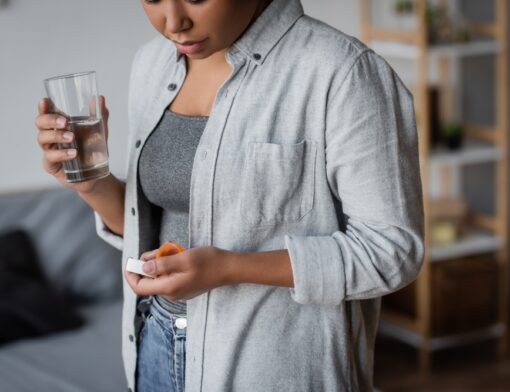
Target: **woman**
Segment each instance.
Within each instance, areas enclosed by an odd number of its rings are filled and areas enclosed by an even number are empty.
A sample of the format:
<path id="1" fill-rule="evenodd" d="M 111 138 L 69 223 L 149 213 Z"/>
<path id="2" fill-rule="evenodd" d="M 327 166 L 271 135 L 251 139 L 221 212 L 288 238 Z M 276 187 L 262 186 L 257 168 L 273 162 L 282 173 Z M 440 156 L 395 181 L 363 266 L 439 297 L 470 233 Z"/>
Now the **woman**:
<path id="1" fill-rule="evenodd" d="M 45 169 L 78 193 L 95 211 L 99 236 L 123 251 L 123 267 L 128 256 L 144 258 L 156 280 L 125 272 L 123 327 L 123 355 L 129 390 L 204 391 L 368 391 L 373 389 L 373 354 L 381 297 L 415 280 L 423 260 L 423 215 L 417 139 L 412 96 L 386 62 L 356 39 L 306 15 L 299 0 L 162 0 L 141 2 L 150 20 L 160 35 L 137 51 L 132 67 L 129 94 L 128 176 L 124 182 L 114 177 L 78 184 L 66 184 L 60 163 L 67 158 L 64 151 L 54 150 L 54 144 L 62 141 L 66 124 L 47 112 L 47 101 L 40 102 L 39 141 L 45 153 Z M 178 241 L 188 249 L 176 255 L 155 258 L 155 249 L 165 240 Z M 108 112 L 101 98 L 105 119 Z M 182 47 L 187 41 L 200 42 Z"/>

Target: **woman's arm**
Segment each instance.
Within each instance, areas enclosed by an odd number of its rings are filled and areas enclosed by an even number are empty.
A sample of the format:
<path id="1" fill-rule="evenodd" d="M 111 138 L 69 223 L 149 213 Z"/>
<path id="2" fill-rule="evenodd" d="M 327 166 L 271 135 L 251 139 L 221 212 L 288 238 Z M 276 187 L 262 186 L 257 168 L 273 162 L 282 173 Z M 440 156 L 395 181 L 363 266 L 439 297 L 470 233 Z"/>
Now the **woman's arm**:
<path id="1" fill-rule="evenodd" d="M 125 271 L 126 280 L 136 294 L 141 295 L 164 295 L 171 300 L 186 300 L 218 287 L 241 283 L 251 283 L 289 287 L 293 288 L 293 281 L 288 254 L 286 250 L 279 250 L 263 252 L 235 252 L 211 246 L 187 249 L 187 251 L 168 256 L 156 258 L 156 250 L 146 252 L 139 257 L 146 262 L 143 268 L 145 272 L 158 278 L 155 279 L 147 278 L 135 273 Z"/>
<path id="2" fill-rule="evenodd" d="M 232 252 L 230 260 L 230 266 L 227 273 L 229 284 L 250 283 L 288 287 L 294 287 L 292 271 L 289 254 L 286 249 L 261 252 Z"/>
<path id="3" fill-rule="evenodd" d="M 412 95 L 385 60 L 369 49 L 357 57 L 347 74 L 335 80 L 329 91 L 325 132 L 326 176 L 334 197 L 341 202 L 344 225 L 343 230 L 313 235 L 299 235 L 292 233 L 284 235 L 285 248 L 289 252 L 294 278 L 294 288 L 290 289 L 292 298 L 298 303 L 307 304 L 339 305 L 344 301 L 376 298 L 398 290 L 416 279 L 424 260 L 424 218 L 418 142 Z"/>
<path id="4" fill-rule="evenodd" d="M 125 183 L 111 174 L 98 182 L 90 192 L 78 192 L 79 196 L 94 210 L 98 213 L 110 231 L 120 236 L 123 236 L 124 216 L 124 207 Z"/>
<path id="5" fill-rule="evenodd" d="M 125 183 L 110 175 L 103 179 L 72 183 L 68 182 L 64 173 L 63 162 L 73 158 L 66 155 L 66 151 L 56 149 L 57 143 L 66 143 L 70 141 L 64 138 L 68 125 L 66 120 L 51 112 L 49 98 L 43 98 L 39 103 L 38 109 L 39 114 L 35 122 L 38 129 L 38 142 L 44 153 L 43 165 L 44 169 L 66 187 L 75 190 L 80 197 L 95 211 L 96 227 L 98 235 L 113 246 L 120 250 L 122 249 Z M 104 96 L 99 96 L 99 102 L 105 127 L 105 136 L 108 141 L 108 119 L 109 115 Z M 76 150 L 70 149 L 69 152 L 76 154 Z M 74 134 L 70 133 L 71 141 Z"/>

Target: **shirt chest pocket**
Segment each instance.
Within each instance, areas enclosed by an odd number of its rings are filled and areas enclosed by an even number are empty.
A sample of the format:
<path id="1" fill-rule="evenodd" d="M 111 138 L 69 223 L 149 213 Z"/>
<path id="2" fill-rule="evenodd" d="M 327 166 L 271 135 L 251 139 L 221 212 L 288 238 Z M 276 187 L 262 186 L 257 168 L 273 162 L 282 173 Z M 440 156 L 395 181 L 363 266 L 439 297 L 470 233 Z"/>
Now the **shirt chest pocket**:
<path id="1" fill-rule="evenodd" d="M 248 142 L 247 153 L 244 168 L 240 182 L 240 217 L 248 226 L 259 225 L 274 225 L 282 223 L 290 223 L 298 221 L 313 209 L 314 194 L 316 143 L 306 140 L 291 144 L 286 144 L 263 142 Z"/>

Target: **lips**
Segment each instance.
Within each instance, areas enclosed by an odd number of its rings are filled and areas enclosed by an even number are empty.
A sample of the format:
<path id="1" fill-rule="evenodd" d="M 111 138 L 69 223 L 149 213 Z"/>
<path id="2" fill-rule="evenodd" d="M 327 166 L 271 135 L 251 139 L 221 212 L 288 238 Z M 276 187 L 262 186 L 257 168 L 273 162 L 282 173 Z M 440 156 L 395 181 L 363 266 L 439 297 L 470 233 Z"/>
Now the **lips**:
<path id="1" fill-rule="evenodd" d="M 173 41 L 177 48 L 181 53 L 189 54 L 193 54 L 198 52 L 202 50 L 204 46 L 204 44 L 207 39 L 207 38 L 201 41 L 186 41 L 183 43 L 179 43 L 175 41 Z"/>
<path id="2" fill-rule="evenodd" d="M 190 45 L 198 43 L 204 41 L 205 39 L 201 41 L 186 41 L 181 43 L 181 42 L 174 41 L 174 43 L 181 45 Z"/>

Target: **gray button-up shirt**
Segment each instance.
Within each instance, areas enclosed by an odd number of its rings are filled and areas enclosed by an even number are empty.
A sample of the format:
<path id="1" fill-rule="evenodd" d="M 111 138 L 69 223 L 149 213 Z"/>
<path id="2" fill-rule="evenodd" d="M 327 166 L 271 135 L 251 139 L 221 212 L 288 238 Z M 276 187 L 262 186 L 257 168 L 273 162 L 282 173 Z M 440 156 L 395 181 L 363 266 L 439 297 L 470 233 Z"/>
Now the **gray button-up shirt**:
<path id="1" fill-rule="evenodd" d="M 190 194 L 189 239 L 190 247 L 213 246 L 239 252 L 250 252 L 285 249 L 290 253 L 294 288 L 252 284 L 221 286 L 188 301 L 186 388 L 187 392 L 338 391 L 372 391 L 373 352 L 380 307 L 380 296 L 395 291 L 415 279 L 423 261 L 423 213 L 417 137 L 412 96 L 385 60 L 354 38 L 304 14 L 300 0 L 274 0 L 225 55 L 233 70 L 218 90 L 208 123 L 200 140 L 193 163 Z M 98 235 L 123 252 L 123 267 L 128 256 L 138 257 L 142 252 L 158 247 L 159 220 L 141 191 L 136 172 L 141 148 L 182 85 L 186 75 L 185 57 L 162 35 L 143 46 L 135 56 L 130 80 L 128 144 L 124 238 L 112 234 L 96 213 Z M 128 336 L 137 334 L 140 317 L 136 310 L 137 297 L 125 283 L 122 337 L 125 369 L 129 386 L 135 389 L 136 345 Z"/>

